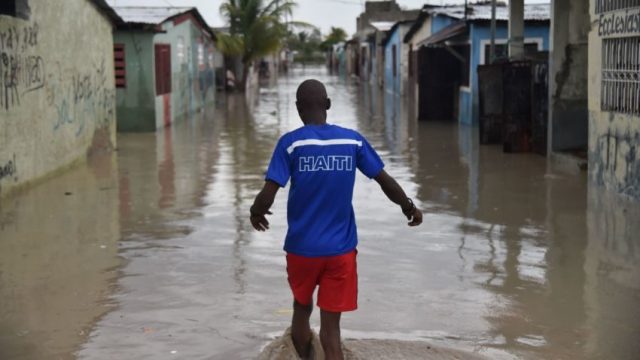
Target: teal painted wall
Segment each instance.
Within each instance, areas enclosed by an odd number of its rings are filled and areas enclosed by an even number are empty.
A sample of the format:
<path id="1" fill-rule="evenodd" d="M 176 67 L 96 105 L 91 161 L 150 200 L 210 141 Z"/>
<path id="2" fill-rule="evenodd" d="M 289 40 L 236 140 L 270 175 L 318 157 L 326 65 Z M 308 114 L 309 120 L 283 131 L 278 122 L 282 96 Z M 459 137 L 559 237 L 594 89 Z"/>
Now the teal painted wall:
<path id="1" fill-rule="evenodd" d="M 124 132 L 143 131 L 152 131 L 156 130 L 155 95 L 154 78 L 155 74 L 153 44 L 155 33 L 136 31 L 117 31 L 114 35 L 114 44 L 125 44 L 126 78 L 126 87 L 116 89 L 117 117 L 117 129 Z"/>
<path id="2" fill-rule="evenodd" d="M 213 48 L 213 43 L 205 40 L 202 31 L 189 20 L 176 25 L 172 22 L 165 22 L 162 27 L 167 33 L 156 35 L 154 42 L 171 44 L 172 89 L 171 96 L 171 119 L 167 122 L 172 123 L 187 118 L 207 104 L 214 102 L 215 84 L 214 70 L 209 57 L 210 52 Z M 164 101 L 162 96 L 157 96 L 156 101 L 156 128 L 162 128 L 166 122 L 163 113 Z M 202 56 L 199 48 L 202 43 Z"/>
<path id="3" fill-rule="evenodd" d="M 153 33 L 137 31 L 116 31 L 113 42 L 125 44 L 125 54 L 127 78 L 127 88 L 117 90 L 117 102 L 118 130 L 123 132 L 134 131 L 152 131 L 166 127 L 177 121 L 187 119 L 206 105 L 214 102 L 215 95 L 214 44 L 190 19 L 176 24 L 172 20 L 162 24 L 163 33 Z M 171 92 L 167 94 L 157 95 L 155 85 L 155 44 L 169 44 L 171 49 Z M 169 105 L 167 109 L 165 102 Z"/>

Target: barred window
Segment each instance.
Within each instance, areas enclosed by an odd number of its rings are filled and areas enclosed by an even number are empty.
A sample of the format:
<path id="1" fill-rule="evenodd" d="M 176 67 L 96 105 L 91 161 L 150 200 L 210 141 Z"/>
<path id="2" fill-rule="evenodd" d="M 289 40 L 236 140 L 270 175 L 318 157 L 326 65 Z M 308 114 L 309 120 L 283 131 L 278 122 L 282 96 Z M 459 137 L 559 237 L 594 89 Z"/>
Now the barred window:
<path id="1" fill-rule="evenodd" d="M 640 0 L 596 0 L 596 13 L 598 14 L 606 12 L 622 10 L 626 9 L 640 6 Z"/>
<path id="2" fill-rule="evenodd" d="M 126 88 L 126 72 L 125 49 L 125 44 L 114 44 L 114 55 L 115 77 L 115 84 L 117 88 Z"/>
<path id="3" fill-rule="evenodd" d="M 640 37 L 629 37 L 625 38 L 603 39 L 602 60 L 602 73 L 601 106 L 603 111 L 608 111 L 629 114 L 640 115 Z"/>

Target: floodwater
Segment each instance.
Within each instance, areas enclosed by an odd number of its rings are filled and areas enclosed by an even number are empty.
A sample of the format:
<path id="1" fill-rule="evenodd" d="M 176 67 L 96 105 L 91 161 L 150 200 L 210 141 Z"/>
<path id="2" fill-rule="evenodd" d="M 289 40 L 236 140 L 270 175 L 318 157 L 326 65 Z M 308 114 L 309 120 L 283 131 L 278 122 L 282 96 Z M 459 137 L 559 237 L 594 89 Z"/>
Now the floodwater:
<path id="1" fill-rule="evenodd" d="M 421 341 L 477 353 L 492 358 L 559 359 L 639 359 L 640 350 L 640 206 L 588 186 L 584 172 L 551 168 L 542 156 L 523 154 L 503 154 L 497 146 L 479 146 L 477 130 L 448 123 L 417 123 L 409 120 L 411 111 L 399 98 L 329 75 L 321 68 L 306 68 L 262 88 L 256 100 L 219 96 L 216 107 L 197 114 L 162 133 L 118 135 L 118 153 L 99 157 L 0 202 L 0 359 L 250 359 L 289 325 L 291 299 L 285 275 L 285 259 L 281 248 L 286 228 L 286 188 L 277 195 L 269 232 L 252 232 L 247 211 L 261 185 L 271 151 L 279 136 L 300 125 L 294 106 L 295 87 L 305 78 L 314 77 L 326 82 L 333 104 L 329 122 L 358 129 L 379 150 L 388 170 L 425 211 L 425 221 L 420 228 L 409 228 L 399 209 L 388 201 L 375 183 L 359 175 L 354 200 L 359 232 L 359 309 L 343 317 L 343 334 L 346 338 Z M 319 324 L 317 311 L 312 322 Z"/>

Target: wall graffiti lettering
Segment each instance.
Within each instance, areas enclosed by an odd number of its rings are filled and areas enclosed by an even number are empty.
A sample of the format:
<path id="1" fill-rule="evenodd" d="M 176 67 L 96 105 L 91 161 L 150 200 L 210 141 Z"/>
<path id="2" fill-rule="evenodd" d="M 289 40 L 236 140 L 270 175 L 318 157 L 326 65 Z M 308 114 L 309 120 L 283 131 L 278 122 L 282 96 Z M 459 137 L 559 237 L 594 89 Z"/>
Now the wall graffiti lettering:
<path id="1" fill-rule="evenodd" d="M 97 128 L 106 126 L 112 122 L 115 114 L 115 89 L 109 86 L 104 60 L 98 64 L 94 65 L 90 70 L 80 71 L 73 69 L 61 70 L 60 64 L 54 67 L 54 71 L 48 74 L 46 90 L 46 96 L 48 104 L 56 109 L 56 116 L 52 126 L 54 131 L 70 126 L 75 127 L 75 135 L 80 136 L 87 126 L 89 120 L 94 121 Z"/>
<path id="2" fill-rule="evenodd" d="M 30 55 L 24 56 L 5 53 L 0 53 L 0 107 L 8 110 L 12 107 L 20 105 L 21 96 L 33 91 L 43 88 L 45 83 L 45 66 L 43 58 L 37 55 Z"/>
<path id="3" fill-rule="evenodd" d="M 30 54 L 28 50 L 37 46 L 38 42 L 38 23 L 21 28 L 13 27 L 4 30 L 0 30 L 0 109 L 8 110 L 21 104 L 21 97 L 30 92 L 43 88 L 45 83 L 45 62 L 43 58 L 36 54 Z"/>
<path id="4" fill-rule="evenodd" d="M 601 37 L 605 37 L 626 36 L 640 33 L 640 8 L 628 9 L 625 11 L 613 12 L 604 14 L 600 14 L 598 24 L 598 35 Z"/>
<path id="5" fill-rule="evenodd" d="M 24 99 L 25 95 L 38 91 L 42 91 L 47 104 L 54 112 L 52 128 L 55 131 L 65 128 L 73 128 L 76 136 L 80 136 L 90 125 L 100 128 L 110 125 L 113 121 L 115 114 L 115 89 L 112 82 L 113 75 L 107 71 L 107 67 L 104 60 L 78 68 L 63 67 L 60 62 L 49 63 L 46 58 L 38 54 L 39 32 L 38 22 L 23 26 L 13 26 L 0 29 L 0 111 L 10 111 L 15 107 L 28 105 L 28 101 Z"/>
<path id="6" fill-rule="evenodd" d="M 6 178 L 11 178 L 11 177 L 15 178 L 17 174 L 17 170 L 16 155 L 14 154 L 12 159 L 7 162 L 3 164 L 0 164 L 0 181 L 1 181 Z"/>
<path id="7" fill-rule="evenodd" d="M 38 45 L 39 24 L 35 21 L 33 24 L 27 25 L 22 28 L 19 28 L 15 26 L 0 31 L 0 50 L 5 51 L 11 50 L 14 51 L 25 51 Z"/>

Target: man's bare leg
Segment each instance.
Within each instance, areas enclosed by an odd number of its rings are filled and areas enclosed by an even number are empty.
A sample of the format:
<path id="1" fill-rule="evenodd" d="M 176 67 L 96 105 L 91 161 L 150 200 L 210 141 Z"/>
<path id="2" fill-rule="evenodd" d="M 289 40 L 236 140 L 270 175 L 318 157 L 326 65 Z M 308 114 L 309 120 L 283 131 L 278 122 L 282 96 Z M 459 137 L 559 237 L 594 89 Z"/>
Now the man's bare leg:
<path id="1" fill-rule="evenodd" d="M 332 312 L 321 310 L 321 319 L 320 338 L 325 355 L 325 360 L 342 360 L 344 359 L 341 347 L 340 322 L 341 312 Z"/>
<path id="2" fill-rule="evenodd" d="M 311 341 L 312 337 L 309 320 L 313 309 L 313 304 L 312 299 L 308 305 L 303 305 L 294 300 L 293 307 L 294 311 L 293 313 L 291 331 L 293 343 L 299 355 L 302 359 L 306 359 L 309 355 L 311 348 Z"/>

